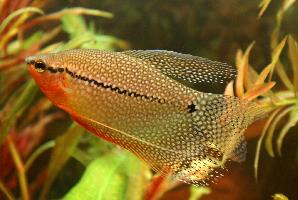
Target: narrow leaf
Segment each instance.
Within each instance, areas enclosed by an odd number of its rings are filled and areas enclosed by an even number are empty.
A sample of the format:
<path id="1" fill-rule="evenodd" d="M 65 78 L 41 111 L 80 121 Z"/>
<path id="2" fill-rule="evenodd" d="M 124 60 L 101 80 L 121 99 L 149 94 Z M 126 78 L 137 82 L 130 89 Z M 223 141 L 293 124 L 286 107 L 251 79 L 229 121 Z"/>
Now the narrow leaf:
<path id="1" fill-rule="evenodd" d="M 277 151 L 279 156 L 281 156 L 281 151 L 283 140 L 286 135 L 290 129 L 291 128 L 295 126 L 298 122 L 298 106 L 294 107 L 293 106 L 291 112 L 290 110 L 290 115 L 289 119 L 282 129 L 277 139 Z"/>
<path id="2" fill-rule="evenodd" d="M 60 16 L 69 14 L 84 15 L 88 15 L 102 17 L 108 18 L 112 18 L 113 16 L 113 14 L 109 12 L 96 9 L 89 9 L 81 7 L 74 7 L 72 8 L 68 8 L 58 12 L 55 14 L 60 14 L 62 15 Z"/>
<path id="3" fill-rule="evenodd" d="M 293 81 L 294 87 L 296 92 L 298 92 L 298 47 L 297 43 L 293 38 L 292 36 L 289 36 L 288 45 L 288 52 L 291 63 L 293 74 Z"/>
<path id="4" fill-rule="evenodd" d="M 84 20 L 85 19 L 81 17 L 83 16 L 73 15 L 66 15 L 62 17 L 62 27 L 64 31 L 71 35 L 71 37 L 81 34 L 87 30 L 87 28 L 86 24 Z"/>
<path id="5" fill-rule="evenodd" d="M 54 52 L 58 52 L 64 50 L 77 48 L 81 46 L 83 44 L 90 41 L 94 41 L 94 39 L 93 35 L 92 35 L 87 32 L 86 33 L 76 36 L 68 42 L 62 46 L 60 46 L 60 48 L 55 49 Z"/>
<path id="6" fill-rule="evenodd" d="M 256 86 L 252 89 L 247 92 L 243 95 L 243 98 L 248 100 L 250 101 L 261 95 L 265 94 L 268 91 L 275 85 L 275 82 L 270 82 L 268 83 L 264 83 L 266 84 Z"/>
<path id="7" fill-rule="evenodd" d="M 17 119 L 26 109 L 30 104 L 35 96 L 35 95 L 38 90 L 37 86 L 33 80 L 31 80 L 27 82 L 25 88 L 18 98 L 17 99 L 10 111 L 7 115 L 3 120 L 2 123 L 1 121 L 2 127 L 0 133 L 0 146 L 5 141 L 6 137 L 9 132 L 10 128 L 13 126 Z"/>
<path id="8" fill-rule="evenodd" d="M 241 65 L 237 66 L 238 68 L 238 75 L 236 81 L 236 92 L 237 96 L 242 96 L 244 93 L 244 85 L 247 80 L 246 80 L 248 76 L 249 57 L 251 50 L 254 45 L 255 42 L 252 42 L 246 50 L 242 58 L 241 62 L 238 63 Z"/>
<path id="9" fill-rule="evenodd" d="M 288 90 L 293 91 L 294 91 L 294 87 L 285 71 L 284 67 L 280 61 L 279 60 L 276 64 L 276 71 L 278 75 L 283 83 L 288 89 Z"/>
<path id="10" fill-rule="evenodd" d="M 284 0 L 283 3 L 283 11 L 286 12 L 293 4 L 293 2 L 294 4 L 296 0 Z"/>
<path id="11" fill-rule="evenodd" d="M 112 18 L 113 16 L 113 14 L 109 12 L 104 11 L 95 9 L 90 9 L 79 7 L 75 7 L 71 8 L 67 8 L 60 11 L 49 14 L 33 19 L 25 24 L 24 25 L 21 29 L 26 30 L 38 24 L 43 23 L 48 21 L 57 20 L 61 19 L 63 16 L 72 14 L 73 15 L 88 15 L 101 17 L 108 18 Z"/>
<path id="12" fill-rule="evenodd" d="M 285 116 L 294 108 L 291 107 L 289 107 L 285 109 L 284 110 L 277 114 L 272 122 L 267 134 L 267 136 L 265 142 L 265 146 L 268 153 L 271 157 L 274 157 L 273 143 L 272 142 L 273 134 L 279 121 Z"/>
<path id="13" fill-rule="evenodd" d="M 140 160 L 135 156 L 133 155 L 129 155 L 127 163 L 125 163 L 126 171 L 128 178 L 126 193 L 126 198 L 124 199 L 135 200 L 140 200 L 144 199 L 144 193 L 147 188 L 148 184 L 149 181 L 151 176 L 151 172 L 150 168 L 147 164 Z"/>
<path id="14" fill-rule="evenodd" d="M 54 147 L 55 146 L 55 142 L 51 140 L 51 141 L 45 143 L 39 146 L 30 156 L 27 160 L 25 164 L 25 170 L 28 171 L 28 170 L 31 166 L 32 164 L 36 159 L 39 156 L 47 150 Z"/>
<path id="15" fill-rule="evenodd" d="M 249 89 L 253 88 L 256 84 L 256 82 L 259 77 L 258 73 L 255 71 L 253 67 L 249 66 L 248 73 L 248 79 L 246 88 L 249 90 Z"/>
<path id="16" fill-rule="evenodd" d="M 262 132 L 260 138 L 258 140 L 256 149 L 256 153 L 254 161 L 254 171 L 255 179 L 257 182 L 258 178 L 258 170 L 259 160 L 261 148 L 262 143 L 266 133 L 271 123 L 274 119 L 277 114 L 278 114 L 281 109 L 280 107 L 279 109 L 277 109 L 270 115 L 265 124 L 262 130 Z"/>
<path id="17" fill-rule="evenodd" d="M 69 159 L 74 151 L 78 143 L 81 136 L 84 132 L 84 131 L 85 130 L 75 123 L 73 123 L 70 127 L 64 134 L 57 138 L 55 142 L 56 144 L 53 150 L 49 164 L 48 169 L 48 173 L 47 180 L 42 190 L 41 195 L 39 199 L 47 199 L 46 196 L 50 188 L 53 183 L 59 172 L 65 164 Z"/>
<path id="18" fill-rule="evenodd" d="M 243 60 L 243 53 L 241 49 L 238 49 L 236 53 L 235 61 L 236 65 L 236 66 L 240 66 L 241 64 L 242 58 Z"/>
<path id="19" fill-rule="evenodd" d="M 271 1 L 272 0 L 262 0 L 259 5 L 260 10 L 258 16 L 258 18 L 260 18 L 266 10 L 268 7 Z"/>
<path id="20" fill-rule="evenodd" d="M 273 197 L 273 200 L 289 200 L 288 197 L 287 197 L 283 194 L 279 193 L 275 193 L 272 197 Z"/>
<path id="21" fill-rule="evenodd" d="M 18 16 L 24 13 L 32 12 L 35 13 L 44 14 L 43 11 L 38 8 L 34 7 L 24 7 L 26 8 L 22 8 L 12 13 L 6 18 L 3 21 L 0 25 L 0 35 L 2 32 L 10 22 Z"/>
<path id="22" fill-rule="evenodd" d="M 255 85 L 260 85 L 264 84 L 265 81 L 271 70 L 270 66 L 268 66 L 263 69 L 255 83 Z"/>
<path id="23" fill-rule="evenodd" d="M 2 182 L 2 180 L 0 180 L 0 191 L 6 196 L 8 200 L 15 200 L 16 199 L 13 195 L 5 186 Z"/>
<path id="24" fill-rule="evenodd" d="M 271 81 L 272 77 L 274 70 L 276 64 L 285 45 L 286 39 L 287 41 L 288 36 L 285 36 L 279 44 L 273 49 L 271 57 L 271 63 L 268 65 L 271 66 L 270 79 Z"/>
<path id="25" fill-rule="evenodd" d="M 21 157 L 17 148 L 15 144 L 14 143 L 13 139 L 9 136 L 7 140 L 7 142 L 12 158 L 14 162 L 17 173 L 18 176 L 21 193 L 22 199 L 25 200 L 29 200 L 29 196 L 28 181 L 24 168 L 24 166 Z"/>

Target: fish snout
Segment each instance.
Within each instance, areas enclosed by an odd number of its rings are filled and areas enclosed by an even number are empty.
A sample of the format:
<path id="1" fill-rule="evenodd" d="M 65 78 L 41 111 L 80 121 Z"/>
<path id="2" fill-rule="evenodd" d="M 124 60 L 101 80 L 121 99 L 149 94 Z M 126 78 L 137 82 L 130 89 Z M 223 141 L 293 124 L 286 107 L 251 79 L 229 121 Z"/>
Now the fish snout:
<path id="1" fill-rule="evenodd" d="M 30 57 L 26 57 L 25 60 L 25 61 L 27 65 L 34 64 L 35 62 L 35 58 L 32 56 L 28 56 Z"/>
<path id="2" fill-rule="evenodd" d="M 30 56 L 26 58 L 25 57 L 25 62 L 26 62 L 29 68 L 29 69 L 33 68 L 38 72 L 44 72 L 47 68 L 47 66 L 43 59 L 40 58 L 35 56 Z"/>

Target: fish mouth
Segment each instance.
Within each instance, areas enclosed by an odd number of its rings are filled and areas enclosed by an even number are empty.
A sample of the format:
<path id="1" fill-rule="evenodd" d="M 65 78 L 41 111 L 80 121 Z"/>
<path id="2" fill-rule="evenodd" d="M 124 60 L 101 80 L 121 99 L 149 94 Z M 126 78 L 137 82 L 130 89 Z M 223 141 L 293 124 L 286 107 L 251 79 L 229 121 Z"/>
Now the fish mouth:
<path id="1" fill-rule="evenodd" d="M 35 75 L 34 68 L 33 70 L 35 63 L 35 59 L 31 56 L 25 58 L 25 62 L 27 65 L 27 69 L 30 74 L 34 77 Z"/>

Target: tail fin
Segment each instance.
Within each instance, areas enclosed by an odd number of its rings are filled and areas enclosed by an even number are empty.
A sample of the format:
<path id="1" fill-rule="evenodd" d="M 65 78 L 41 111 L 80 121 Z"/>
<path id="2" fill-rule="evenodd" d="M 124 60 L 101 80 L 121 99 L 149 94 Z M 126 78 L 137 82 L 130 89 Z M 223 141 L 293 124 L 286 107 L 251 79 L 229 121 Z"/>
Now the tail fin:
<path id="1" fill-rule="evenodd" d="M 272 109 L 267 105 L 262 105 L 258 103 L 255 101 L 248 101 L 247 115 L 251 116 L 252 118 L 253 116 L 253 121 L 255 121 L 260 119 L 265 118 Z M 243 101 L 245 101 L 244 99 Z"/>
<path id="2" fill-rule="evenodd" d="M 240 162 L 244 161 L 246 157 L 246 142 L 244 136 L 244 132 L 247 127 L 256 120 L 266 116 L 269 109 L 254 102 L 236 97 L 204 93 L 199 93 L 197 103 L 196 101 L 197 114 L 194 114 L 194 124 L 198 130 L 198 134 L 202 134 L 202 140 L 206 141 L 206 144 L 211 144 L 223 155 L 223 159 L 228 159 Z"/>
<path id="3" fill-rule="evenodd" d="M 250 119 L 247 125 L 248 126 L 255 121 L 263 118 L 267 116 L 271 109 L 267 106 L 258 104 L 257 102 L 252 101 L 248 101 L 246 102 L 247 106 L 245 113 L 246 117 Z M 244 128 L 238 142 L 238 144 L 235 148 L 233 152 L 229 155 L 230 159 L 234 161 L 241 162 L 245 161 L 246 155 L 246 143 L 244 135 L 243 135 L 245 131 L 245 126 Z M 241 100 L 244 101 L 246 100 Z"/>

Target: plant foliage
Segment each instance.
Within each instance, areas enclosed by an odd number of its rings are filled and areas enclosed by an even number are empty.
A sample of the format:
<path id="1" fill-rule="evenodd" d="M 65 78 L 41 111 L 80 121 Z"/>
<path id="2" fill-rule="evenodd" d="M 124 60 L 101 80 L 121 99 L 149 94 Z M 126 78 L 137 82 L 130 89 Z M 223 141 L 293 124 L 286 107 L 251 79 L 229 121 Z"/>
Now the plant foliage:
<path id="1" fill-rule="evenodd" d="M 24 60 L 28 55 L 53 52 L 76 48 L 93 48 L 110 51 L 130 49 L 129 43 L 114 36 L 105 34 L 97 28 L 92 20 L 87 21 L 83 16 L 87 15 L 108 20 L 113 19 L 113 14 L 105 11 L 78 7 L 67 8 L 51 13 L 44 11 L 49 2 L 45 0 L 21 1 L 0 0 L 0 154 L 0 199 L 21 199 L 25 200 L 34 199 L 63 198 L 68 200 L 85 199 L 112 199 L 147 200 L 160 198 L 168 191 L 182 184 L 167 177 L 162 177 L 157 174 L 153 174 L 147 165 L 128 152 L 88 134 L 80 127 L 69 119 L 66 114 L 54 107 L 42 94 L 27 72 Z M 293 7 L 295 0 L 282 0 L 275 17 L 275 24 L 270 36 L 270 62 L 258 73 L 249 61 L 253 59 L 253 52 L 257 43 L 253 41 L 243 52 L 240 48 L 236 54 L 235 62 L 239 72 L 236 81 L 228 84 L 225 95 L 235 95 L 261 104 L 268 109 L 268 116 L 260 131 L 254 163 L 255 175 L 257 180 L 261 148 L 263 144 L 270 157 L 281 156 L 283 151 L 283 141 L 290 129 L 297 125 L 298 121 L 298 43 L 291 34 L 285 34 L 282 30 L 282 23 L 287 12 Z M 189 199 L 193 200 L 214 192 L 209 187 L 190 187 L 190 194 Z M 259 4 L 259 13 L 255 20 L 262 20 L 272 4 L 272 0 L 261 0 Z M 75 183 L 66 184 L 65 188 L 61 188 L 62 192 L 55 185 L 61 186 L 58 179 L 72 180 L 74 173 L 80 176 Z M 72 172 L 73 166 L 67 166 L 73 161 L 84 170 Z M 275 194 L 273 199 L 288 199 L 282 194 Z M 153 14 L 148 17 L 150 24 L 157 17 Z M 166 20 L 163 24 L 167 26 Z"/>

